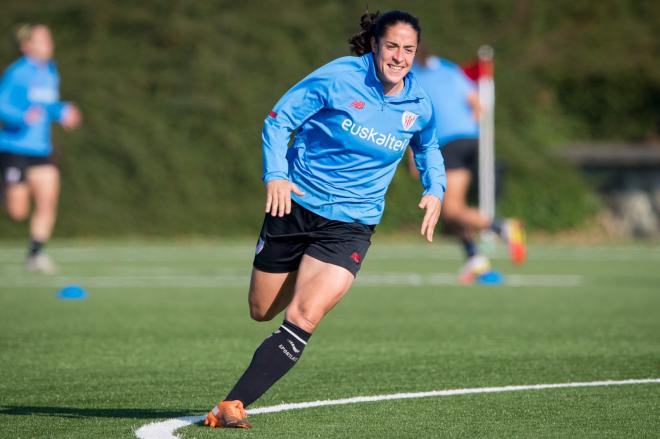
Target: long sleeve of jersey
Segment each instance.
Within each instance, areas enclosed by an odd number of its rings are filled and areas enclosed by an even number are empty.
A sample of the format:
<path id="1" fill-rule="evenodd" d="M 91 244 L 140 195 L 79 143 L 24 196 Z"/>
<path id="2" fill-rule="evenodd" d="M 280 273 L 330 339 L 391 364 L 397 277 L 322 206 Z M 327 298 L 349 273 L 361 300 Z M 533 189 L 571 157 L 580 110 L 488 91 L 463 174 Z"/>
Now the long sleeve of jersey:
<path id="1" fill-rule="evenodd" d="M 434 195 L 442 201 L 446 188 L 446 178 L 444 162 L 437 139 L 435 125 L 433 119 L 425 128 L 414 136 L 411 143 L 411 147 L 413 151 L 416 166 L 420 173 L 420 180 L 425 190 L 423 195 Z"/>
<path id="2" fill-rule="evenodd" d="M 67 102 L 61 101 L 56 102 L 45 106 L 50 120 L 53 120 L 58 122 L 62 122 L 65 114 L 68 109 L 70 104 Z"/>
<path id="3" fill-rule="evenodd" d="M 26 108 L 22 108 L 16 104 L 13 94 L 16 81 L 15 77 L 16 73 L 13 69 L 4 74 L 0 83 L 0 118 L 5 124 L 13 126 L 21 126 L 25 124 L 24 119 Z"/>
<path id="4" fill-rule="evenodd" d="M 263 167 L 264 171 L 263 178 L 264 183 L 278 179 L 288 179 L 288 164 L 286 155 L 291 134 L 307 120 L 325 106 L 330 80 L 329 75 L 321 68 L 306 77 L 287 92 L 277 103 L 266 119 L 262 133 L 263 161 Z"/>
<path id="5" fill-rule="evenodd" d="M 25 56 L 15 61 L 12 65 L 8 67 L 0 82 L 0 118 L 3 124 L 0 134 L 0 150 L 16 154 L 35 156 L 47 156 L 52 153 L 51 130 L 51 125 L 53 121 L 61 122 L 70 104 L 59 100 L 59 76 L 53 60 L 47 63 L 38 62 Z M 41 113 L 28 123 L 25 119 L 26 113 L 34 108 Z"/>

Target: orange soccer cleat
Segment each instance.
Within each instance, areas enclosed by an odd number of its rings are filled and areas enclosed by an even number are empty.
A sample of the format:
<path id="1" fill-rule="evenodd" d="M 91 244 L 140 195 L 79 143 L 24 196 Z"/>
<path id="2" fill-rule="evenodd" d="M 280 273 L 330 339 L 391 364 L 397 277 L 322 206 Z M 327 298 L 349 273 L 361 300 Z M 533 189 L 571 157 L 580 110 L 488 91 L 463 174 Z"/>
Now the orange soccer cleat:
<path id="1" fill-rule="evenodd" d="M 509 249 L 510 260 L 515 264 L 522 264 L 525 262 L 527 254 L 526 241 L 526 236 L 523 224 L 520 220 L 514 219 L 507 219 L 504 224 L 505 236 L 505 241 L 507 242 Z"/>
<path id="2" fill-rule="evenodd" d="M 247 413 L 241 401 L 236 400 L 234 401 L 222 401 L 211 410 L 207 415 L 203 424 L 212 428 L 253 428 L 247 419 Z"/>

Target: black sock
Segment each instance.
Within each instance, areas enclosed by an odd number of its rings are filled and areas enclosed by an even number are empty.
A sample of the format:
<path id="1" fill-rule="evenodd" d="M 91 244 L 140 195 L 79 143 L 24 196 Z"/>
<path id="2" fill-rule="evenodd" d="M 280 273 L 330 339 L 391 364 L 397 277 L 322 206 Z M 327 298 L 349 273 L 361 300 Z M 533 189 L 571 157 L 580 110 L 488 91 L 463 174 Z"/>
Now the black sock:
<path id="1" fill-rule="evenodd" d="M 35 239 L 31 239 L 29 247 L 28 256 L 30 257 L 35 256 L 40 253 L 45 244 L 45 242 L 36 240 Z"/>
<path id="2" fill-rule="evenodd" d="M 251 363 L 224 400 L 240 400 L 244 406 L 248 406 L 262 395 L 294 366 L 302 354 L 304 348 L 311 335 L 285 319 L 283 324 L 270 336 L 264 340 L 254 353 Z"/>
<path id="3" fill-rule="evenodd" d="M 500 220 L 494 219 L 496 220 L 493 220 L 489 228 L 499 236 L 502 236 L 502 221 Z"/>
<path id="4" fill-rule="evenodd" d="M 467 258 L 469 259 L 477 254 L 477 247 L 476 243 L 472 240 L 463 238 L 461 241 L 465 250 Z"/>

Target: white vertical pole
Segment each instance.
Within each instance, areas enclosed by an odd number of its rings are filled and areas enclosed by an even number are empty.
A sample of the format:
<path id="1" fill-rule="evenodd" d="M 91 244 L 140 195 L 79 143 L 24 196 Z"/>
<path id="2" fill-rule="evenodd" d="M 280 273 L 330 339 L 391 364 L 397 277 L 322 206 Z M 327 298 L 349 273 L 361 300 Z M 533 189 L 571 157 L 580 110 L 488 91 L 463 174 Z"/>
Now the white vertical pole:
<path id="1" fill-rule="evenodd" d="M 494 120 L 495 90 L 493 74 L 493 49 L 489 46 L 483 46 L 478 49 L 479 65 L 478 94 L 482 108 L 479 123 L 479 209 L 481 213 L 491 219 L 495 217 L 495 163 L 494 140 Z"/>

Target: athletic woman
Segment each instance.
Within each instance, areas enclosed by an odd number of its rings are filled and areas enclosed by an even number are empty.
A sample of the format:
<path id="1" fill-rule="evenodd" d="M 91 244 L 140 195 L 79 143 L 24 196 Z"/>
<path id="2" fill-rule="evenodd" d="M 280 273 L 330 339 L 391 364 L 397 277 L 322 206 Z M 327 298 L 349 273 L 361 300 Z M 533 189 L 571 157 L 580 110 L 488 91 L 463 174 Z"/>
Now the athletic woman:
<path id="1" fill-rule="evenodd" d="M 478 154 L 479 120 L 481 107 L 475 83 L 467 77 L 459 66 L 445 59 L 434 56 L 429 56 L 423 44 L 414 63 L 413 71 L 419 83 L 429 95 L 433 104 L 438 138 L 445 163 L 447 180 L 447 189 L 443 204 L 442 217 L 447 230 L 460 240 L 466 255 L 466 260 L 459 272 L 459 281 L 464 284 L 471 284 L 481 275 L 489 271 L 491 266 L 489 259 L 480 252 L 474 237 L 480 232 L 490 229 L 508 245 L 511 259 L 516 264 L 524 263 L 526 251 L 524 232 L 521 221 L 514 219 L 499 220 L 490 218 L 468 204 L 468 195 L 471 183 L 476 179 L 478 167 Z M 418 172 L 411 165 L 410 170 L 414 176 Z"/>
<path id="2" fill-rule="evenodd" d="M 267 116 L 262 134 L 265 183 L 266 187 L 265 220 L 257 243 L 249 293 L 250 316 L 256 321 L 269 321 L 285 309 L 283 324 L 258 347 L 247 369 L 226 397 L 207 414 L 205 424 L 214 427 L 249 428 L 245 408 L 256 400 L 296 364 L 317 325 L 348 291 L 366 255 L 371 236 L 383 213 L 385 192 L 409 144 L 413 150 L 424 190 L 419 207 L 425 210 L 420 233 L 431 243 L 445 188 L 444 166 L 437 142 L 431 101 L 410 72 L 421 33 L 417 19 L 405 12 L 392 11 L 384 14 L 365 14 L 361 21 L 362 30 L 349 40 L 354 56 L 339 58 L 313 72 L 286 93 Z M 292 148 L 287 147 L 291 133 L 296 132 Z"/>
<path id="3" fill-rule="evenodd" d="M 42 249 L 50 237 L 55 223 L 59 191 L 59 171 L 53 161 L 50 129 L 52 122 L 59 122 L 66 130 L 78 127 L 81 121 L 81 115 L 76 105 L 59 101 L 59 76 L 53 60 L 54 45 L 49 28 L 44 25 L 22 25 L 17 32 L 17 41 L 23 56 L 7 68 L 0 83 L 0 119 L 3 125 L 0 134 L 0 170 L 4 184 L 5 206 L 10 218 L 16 221 L 26 220 L 30 212 L 30 201 L 35 202 L 30 222 L 30 242 L 27 260 L 27 268 L 32 271 L 51 273 L 55 271 L 55 266 Z"/>

